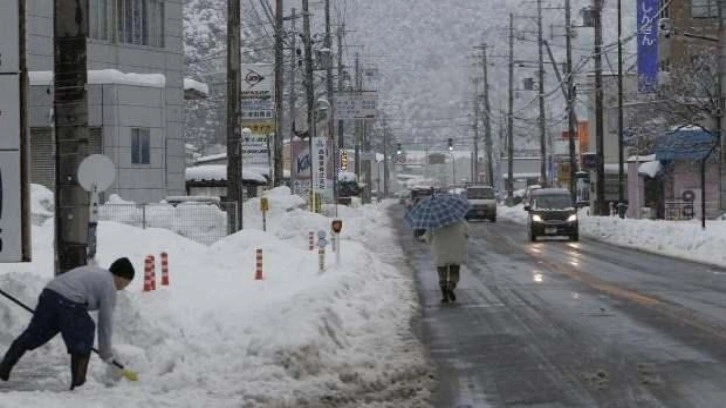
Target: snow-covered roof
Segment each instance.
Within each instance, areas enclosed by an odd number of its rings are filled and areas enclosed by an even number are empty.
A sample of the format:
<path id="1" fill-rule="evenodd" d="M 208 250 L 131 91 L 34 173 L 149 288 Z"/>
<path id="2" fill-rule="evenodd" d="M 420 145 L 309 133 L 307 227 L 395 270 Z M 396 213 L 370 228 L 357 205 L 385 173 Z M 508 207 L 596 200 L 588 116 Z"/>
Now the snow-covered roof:
<path id="1" fill-rule="evenodd" d="M 166 79 L 164 74 L 148 74 L 124 73 L 115 69 L 104 69 L 102 70 L 88 70 L 88 84 L 112 84 L 164 88 L 166 84 Z M 48 86 L 53 85 L 53 71 L 29 71 L 29 79 L 31 85 L 44 85 Z"/>
<path id="2" fill-rule="evenodd" d="M 191 167 L 187 168 L 185 173 L 187 181 L 227 181 L 227 165 L 216 165 L 204 165 Z M 267 183 L 267 179 L 261 174 L 251 169 L 243 168 L 243 180 L 263 183 Z"/>
<path id="3" fill-rule="evenodd" d="M 205 95 L 209 95 L 209 89 L 207 84 L 197 81 L 191 78 L 184 78 L 184 90 L 193 90 Z"/>
<path id="4" fill-rule="evenodd" d="M 648 155 L 636 155 L 630 156 L 627 158 L 627 162 L 648 162 L 656 160 L 655 155 L 656 154 L 650 154 Z"/>
<path id="5" fill-rule="evenodd" d="M 224 153 L 218 153 L 220 154 L 209 155 L 200 157 L 195 160 L 195 163 L 199 164 L 204 163 L 212 162 L 213 161 L 226 160 L 228 154 Z"/>
<path id="6" fill-rule="evenodd" d="M 540 177 L 540 173 L 539 172 L 533 173 L 520 173 L 514 172 L 513 174 L 513 178 L 517 179 L 518 178 L 536 178 Z M 508 174 L 509 173 L 505 172 L 503 174 L 503 178 L 508 178 Z"/>
<path id="7" fill-rule="evenodd" d="M 660 161 L 654 160 L 650 161 L 640 164 L 637 172 L 641 175 L 646 175 L 652 178 L 656 177 L 656 175 L 662 170 L 662 165 Z"/>

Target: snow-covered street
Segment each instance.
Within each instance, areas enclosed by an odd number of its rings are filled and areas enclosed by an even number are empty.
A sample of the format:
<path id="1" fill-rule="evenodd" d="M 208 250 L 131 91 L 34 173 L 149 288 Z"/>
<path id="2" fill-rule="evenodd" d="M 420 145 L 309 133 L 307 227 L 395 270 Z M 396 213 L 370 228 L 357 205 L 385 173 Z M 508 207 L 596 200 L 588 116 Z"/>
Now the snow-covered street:
<path id="1" fill-rule="evenodd" d="M 140 373 L 140 382 L 112 381 L 105 365 L 97 357 L 92 359 L 89 383 L 74 392 L 57 392 L 67 389 L 70 376 L 65 350 L 60 336 L 44 347 L 29 353 L 18 365 L 9 383 L 0 383 L 0 407 L 235 407 L 419 407 L 426 406 L 432 384 L 430 367 L 420 341 L 412 335 L 411 325 L 420 310 L 412 278 L 385 212 L 387 204 L 357 208 L 340 207 L 339 217 L 344 221 L 340 266 L 328 246 L 325 273 L 319 274 L 317 249 L 308 251 L 308 233 L 330 229 L 330 218 L 296 209 L 301 200 L 284 187 L 269 193 L 268 231 L 263 233 L 258 199 L 248 201 L 245 211 L 246 229 L 208 247 L 161 229 L 142 229 L 110 222 L 100 223 L 98 263 L 105 265 L 122 255 L 133 260 L 137 273 L 133 284 L 120 295 L 115 317 L 115 347 L 120 360 Z M 32 307 L 44 284 L 52 277 L 52 219 L 33 229 L 34 261 L 30 264 L 5 264 L 0 267 L 0 285 Z M 169 252 L 170 285 L 142 294 L 144 257 L 155 254 L 157 262 L 162 251 Z M 30 314 L 4 299 L 0 301 L 0 314 L 5 325 L 0 335 L 3 352 L 28 322 Z M 255 249 L 264 250 L 264 281 L 255 281 Z"/>

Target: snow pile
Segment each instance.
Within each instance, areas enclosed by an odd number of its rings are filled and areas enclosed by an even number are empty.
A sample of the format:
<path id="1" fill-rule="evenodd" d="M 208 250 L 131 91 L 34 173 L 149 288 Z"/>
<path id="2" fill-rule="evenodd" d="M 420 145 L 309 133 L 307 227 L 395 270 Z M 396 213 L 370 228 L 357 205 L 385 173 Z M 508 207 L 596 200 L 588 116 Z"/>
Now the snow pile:
<path id="1" fill-rule="evenodd" d="M 140 372 L 140 383 L 120 382 L 108 389 L 106 367 L 97 359 L 92 359 L 89 384 L 74 392 L 55 393 L 68 385 L 67 358 L 60 337 L 21 360 L 10 383 L 0 383 L 3 394 L 0 406 L 49 407 L 105 406 L 112 400 L 114 407 L 172 406 L 177 407 L 347 407 L 380 406 L 383 401 L 398 407 L 427 407 L 430 393 L 430 371 L 420 343 L 410 334 L 410 321 L 417 312 L 418 303 L 411 274 L 405 268 L 405 257 L 395 244 L 395 235 L 383 207 L 365 206 L 359 210 L 345 208 L 338 214 L 344 219 L 343 264 L 337 267 L 333 256 L 327 256 L 325 273 L 318 273 L 317 253 L 307 250 L 307 231 L 330 225 L 330 218 L 297 210 L 284 211 L 298 200 L 282 187 L 268 193 L 272 208 L 280 207 L 271 219 L 269 233 L 250 228 L 207 247 L 162 229 L 142 229 L 105 221 L 99 225 L 99 264 L 106 265 L 121 255 L 131 257 L 139 276 L 126 291 L 120 293 L 116 314 L 115 345 L 119 359 Z M 34 263 L 0 265 L 0 285 L 31 305 L 52 272 L 52 221 L 34 229 Z M 171 285 L 150 293 L 142 293 L 142 261 L 147 254 L 157 255 L 162 251 L 169 252 Z M 27 313 L 5 301 L 0 301 L 0 313 L 7 328 L 0 333 L 0 347 L 3 351 L 29 320 Z M 264 281 L 255 281 L 255 250 L 260 247 L 264 255 Z M 248 211 L 245 223 L 258 224 L 257 214 Z M 25 386 L 42 392 L 17 391 Z"/>
<path id="2" fill-rule="evenodd" d="M 617 217 L 594 217 L 581 217 L 580 222 L 581 235 L 614 244 L 691 260 L 726 266 L 726 253 L 723 249 L 726 245 L 726 222 L 720 221 L 708 221 L 706 231 L 702 230 L 700 221 L 676 221 L 621 219 Z"/>
<path id="3" fill-rule="evenodd" d="M 523 204 L 517 204 L 517 205 L 510 207 L 503 205 L 497 205 L 497 219 L 504 221 L 510 221 L 521 224 L 526 224 L 528 216 L 528 212 L 524 210 Z"/>
<path id="4" fill-rule="evenodd" d="M 55 200 L 53 192 L 44 186 L 37 184 L 31 184 L 31 207 L 32 221 L 33 225 L 42 225 L 45 221 L 53 216 Z"/>

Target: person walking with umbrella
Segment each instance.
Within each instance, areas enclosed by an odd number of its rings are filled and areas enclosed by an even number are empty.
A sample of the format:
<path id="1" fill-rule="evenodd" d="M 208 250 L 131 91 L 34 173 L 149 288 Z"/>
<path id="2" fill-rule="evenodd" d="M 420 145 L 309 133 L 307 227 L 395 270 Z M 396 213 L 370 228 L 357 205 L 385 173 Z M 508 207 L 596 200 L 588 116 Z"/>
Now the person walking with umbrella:
<path id="1" fill-rule="evenodd" d="M 460 195 L 448 194 L 435 194 L 422 200 L 407 213 L 404 220 L 410 228 L 426 230 L 424 238 L 430 245 L 437 270 L 442 294 L 442 304 L 456 301 L 455 290 L 459 282 L 461 265 L 466 259 L 470 229 L 465 217 L 469 210 L 470 206 L 467 200 Z"/>

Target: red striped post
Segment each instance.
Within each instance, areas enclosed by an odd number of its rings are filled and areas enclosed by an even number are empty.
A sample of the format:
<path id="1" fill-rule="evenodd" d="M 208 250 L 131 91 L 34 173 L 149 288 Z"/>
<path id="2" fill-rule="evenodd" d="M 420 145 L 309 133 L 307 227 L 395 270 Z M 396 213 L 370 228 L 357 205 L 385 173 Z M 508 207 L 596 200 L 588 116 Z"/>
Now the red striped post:
<path id="1" fill-rule="evenodd" d="M 309 234 L 309 251 L 314 251 L 315 243 L 315 233 L 312 231 L 310 231 Z"/>
<path id="2" fill-rule="evenodd" d="M 256 267 L 255 280 L 263 280 L 263 250 L 258 248 L 257 250 L 256 248 Z"/>
<path id="3" fill-rule="evenodd" d="M 169 272 L 168 255 L 165 251 L 160 254 L 161 258 L 161 285 L 164 286 L 169 286 Z"/>
<path id="4" fill-rule="evenodd" d="M 148 292 L 152 290 L 152 282 L 151 275 L 152 277 L 153 259 L 152 255 L 145 258 L 144 271 L 144 280 L 143 291 Z"/>
<path id="5" fill-rule="evenodd" d="M 155 263 L 155 257 L 152 255 L 148 255 L 151 260 L 151 264 L 150 281 L 151 291 L 156 290 L 156 284 Z"/>

